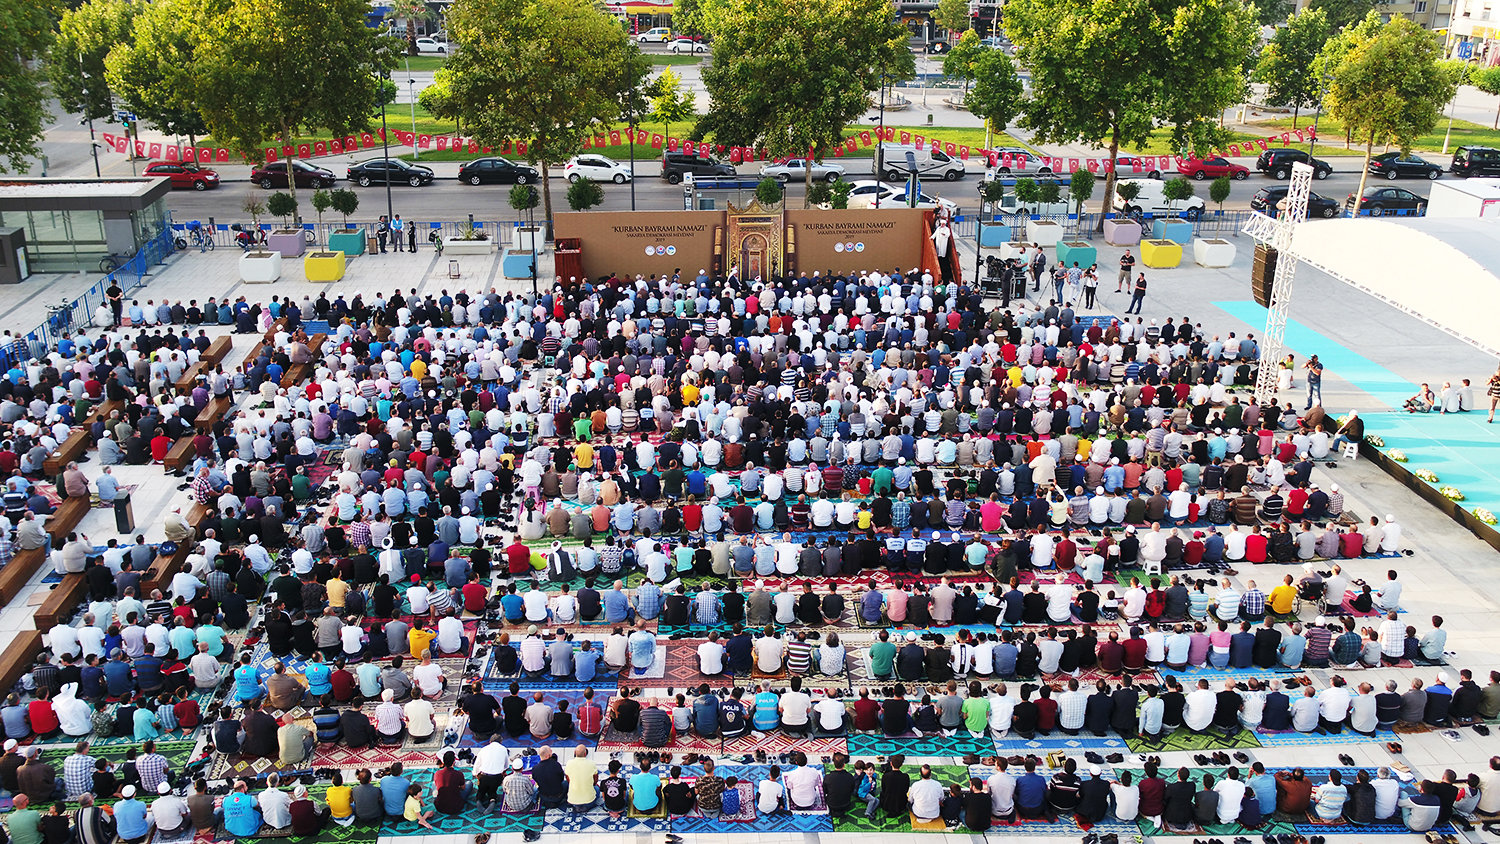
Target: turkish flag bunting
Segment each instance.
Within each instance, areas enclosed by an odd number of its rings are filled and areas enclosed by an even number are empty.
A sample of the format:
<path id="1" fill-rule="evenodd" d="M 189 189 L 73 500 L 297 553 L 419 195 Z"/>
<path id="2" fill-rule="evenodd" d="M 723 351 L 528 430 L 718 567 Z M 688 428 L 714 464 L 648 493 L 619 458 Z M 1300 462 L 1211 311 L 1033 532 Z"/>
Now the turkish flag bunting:
<path id="1" fill-rule="evenodd" d="M 913 141 L 914 145 L 918 148 L 925 146 L 925 137 L 921 135 L 917 135 L 913 137 Z"/>
<path id="2" fill-rule="evenodd" d="M 314 154 L 317 156 L 324 156 L 328 154 L 329 150 L 328 143 L 321 141 L 319 141 L 314 143 Z"/>
<path id="3" fill-rule="evenodd" d="M 650 137 L 650 143 L 653 148 L 661 148 L 665 139 L 659 134 L 653 133 Z"/>
<path id="4" fill-rule="evenodd" d="M 945 142 L 944 144 L 943 151 L 950 157 L 957 154 L 957 145 L 952 142 Z"/>
<path id="5" fill-rule="evenodd" d="M 289 145 L 283 145 L 281 149 L 281 155 L 285 158 L 292 158 L 295 152 L 294 146 Z"/>
<path id="6" fill-rule="evenodd" d="M 1135 158 L 1133 161 L 1133 171 L 1137 173 L 1142 172 L 1144 168 L 1144 164 L 1141 158 Z"/>
<path id="7" fill-rule="evenodd" d="M 1115 162 L 1111 159 L 1101 159 L 1101 168 L 1106 173 L 1115 171 Z"/>
<path id="8" fill-rule="evenodd" d="M 1281 136 L 1284 146 L 1290 145 L 1291 141 L 1291 132 L 1284 132 Z"/>
<path id="9" fill-rule="evenodd" d="M 1091 158 L 1086 160 L 1086 167 L 1089 172 L 1099 172 L 1099 163 L 1098 159 L 1093 159 Z"/>
<path id="10" fill-rule="evenodd" d="M 440 152 L 448 149 L 449 140 L 448 136 L 439 136 L 436 138 L 437 148 Z"/>
<path id="11" fill-rule="evenodd" d="M 371 133 L 366 132 L 361 134 L 360 141 L 360 145 L 365 148 L 373 146 L 375 138 Z"/>
<path id="12" fill-rule="evenodd" d="M 467 142 L 466 151 L 472 153 L 479 151 L 480 147 L 479 143 L 474 139 L 470 138 Z M 485 146 L 484 151 L 488 153 L 491 149 Z"/>
<path id="13" fill-rule="evenodd" d="M 1240 148 L 1239 144 L 1231 144 L 1229 148 L 1231 157 L 1238 157 L 1240 154 Z"/>
<path id="14" fill-rule="evenodd" d="M 668 151 L 677 151 L 679 143 L 678 139 L 669 137 L 667 139 L 667 147 Z"/>
<path id="15" fill-rule="evenodd" d="M 432 135 L 423 134 L 418 137 L 418 145 L 420 148 L 427 149 L 431 147 L 432 141 Z"/>
<path id="16" fill-rule="evenodd" d="M 1001 167 L 1009 168 L 1013 166 L 1014 158 L 1013 153 L 1006 152 L 1001 154 Z"/>
<path id="17" fill-rule="evenodd" d="M 165 155 L 165 160 L 170 161 L 176 161 L 180 160 L 180 155 L 179 148 L 174 145 L 170 146 L 167 146 L 164 151 Z"/>
<path id="18" fill-rule="evenodd" d="M 217 162 L 224 163 L 229 161 L 230 155 L 228 148 L 217 148 L 215 151 L 215 159 Z M 205 160 L 204 156 L 200 155 L 200 162 Z"/>
<path id="19" fill-rule="evenodd" d="M 159 143 L 151 143 L 149 146 L 149 157 L 154 158 L 160 158 L 162 154 L 162 145 Z"/>
<path id="20" fill-rule="evenodd" d="M 1163 171 L 1172 169 L 1173 166 L 1171 157 L 1165 155 L 1160 157 L 1160 164 L 1159 169 L 1163 170 Z"/>
<path id="21" fill-rule="evenodd" d="M 503 141 L 500 147 L 500 154 L 509 154 L 512 150 L 512 141 L 508 140 Z"/>
<path id="22" fill-rule="evenodd" d="M 844 151 L 852 153 L 857 150 L 859 145 L 857 139 L 851 137 L 845 140 L 843 146 Z"/>
<path id="23" fill-rule="evenodd" d="M 1312 139 L 1316 139 L 1316 130 L 1312 127 L 1308 127 L 1304 129 L 1304 130 L 1308 138 Z"/>
<path id="24" fill-rule="evenodd" d="M 959 146 L 958 151 L 959 157 L 963 160 L 968 160 L 970 153 L 968 146 Z"/>
<path id="25" fill-rule="evenodd" d="M 859 136 L 860 141 L 864 147 L 868 147 L 872 145 L 872 134 L 868 131 L 862 131 Z"/>
<path id="26" fill-rule="evenodd" d="M 901 144 L 907 144 L 912 142 L 912 134 L 906 131 L 901 131 L 899 136 Z M 920 143 L 920 137 L 917 142 Z"/>
<path id="27" fill-rule="evenodd" d="M 729 159 L 731 163 L 738 164 L 742 161 L 741 149 L 738 147 L 731 147 L 729 154 Z"/>
<path id="28" fill-rule="evenodd" d="M 345 137 L 342 142 L 343 149 L 346 151 L 351 152 L 358 148 L 358 141 L 355 136 L 351 135 Z"/>
<path id="29" fill-rule="evenodd" d="M 200 148 L 197 161 L 200 163 L 207 163 L 213 161 L 214 157 L 211 150 L 207 148 Z"/>
<path id="30" fill-rule="evenodd" d="M 118 136 L 115 140 L 115 151 L 119 153 L 127 153 L 129 149 L 129 138 L 122 136 Z"/>
<path id="31" fill-rule="evenodd" d="M 297 153 L 298 157 L 303 158 L 311 157 L 311 148 L 309 144 L 304 143 L 297 146 Z"/>
<path id="32" fill-rule="evenodd" d="M 932 152 L 941 152 L 943 149 L 943 142 L 938 139 L 934 138 L 930 140 Z"/>
<path id="33" fill-rule="evenodd" d="M 834 148 L 834 153 L 835 157 L 842 157 L 844 154 L 844 148 L 842 145 Z"/>
<path id="34" fill-rule="evenodd" d="M 527 153 L 527 142 L 523 141 L 516 141 L 516 151 L 518 155 L 525 156 Z"/>
<path id="35" fill-rule="evenodd" d="M 603 134 L 594 136 L 594 148 L 602 148 L 610 143 L 608 136 Z"/>
<path id="36" fill-rule="evenodd" d="M 196 160 L 196 149 L 191 147 L 185 147 L 182 151 L 183 161 L 188 162 L 192 162 Z"/>
<path id="37" fill-rule="evenodd" d="M 619 146 L 622 142 L 621 132 L 617 130 L 612 130 L 609 134 L 609 143 L 613 146 Z"/>
<path id="38" fill-rule="evenodd" d="M 683 141 L 683 151 L 689 155 L 694 155 L 697 150 L 697 146 L 694 142 L 688 141 Z"/>
<path id="39" fill-rule="evenodd" d="M 398 131 L 397 135 L 399 142 L 403 145 L 415 145 L 416 137 L 414 133 L 408 132 L 402 132 Z"/>
<path id="40" fill-rule="evenodd" d="M 1304 130 L 1298 129 L 1293 131 L 1297 137 L 1297 140 L 1300 144 L 1304 139 Z"/>
<path id="41" fill-rule="evenodd" d="M 103 133 L 102 135 L 104 147 L 105 146 L 113 149 L 115 145 L 115 138 L 116 136 L 111 133 Z"/>
<path id="42" fill-rule="evenodd" d="M 343 142 L 340 138 L 333 138 L 328 143 L 328 148 L 331 153 L 335 154 L 339 154 L 344 151 Z"/>
<path id="43" fill-rule="evenodd" d="M 272 163 L 280 159 L 276 148 L 266 148 L 265 152 L 265 156 L 267 163 Z"/>

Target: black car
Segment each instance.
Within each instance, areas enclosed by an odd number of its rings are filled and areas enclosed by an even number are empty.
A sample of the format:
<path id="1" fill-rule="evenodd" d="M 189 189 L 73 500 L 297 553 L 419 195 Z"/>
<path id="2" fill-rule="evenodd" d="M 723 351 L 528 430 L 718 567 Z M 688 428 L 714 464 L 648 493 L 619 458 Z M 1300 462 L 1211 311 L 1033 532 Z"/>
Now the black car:
<path id="1" fill-rule="evenodd" d="M 477 185 L 485 183 L 512 184 L 523 184 L 539 182 L 541 177 L 536 168 L 523 164 L 517 164 L 506 159 L 497 157 L 489 157 L 472 160 L 462 165 L 459 171 L 459 180 L 468 184 Z"/>
<path id="2" fill-rule="evenodd" d="M 299 159 L 293 159 L 291 163 L 294 171 L 297 187 L 324 188 L 334 187 L 338 179 L 334 172 L 325 168 L 315 166 Z M 251 181 L 257 184 L 263 189 L 287 187 L 287 161 L 278 161 L 256 167 L 252 170 Z"/>
<path id="3" fill-rule="evenodd" d="M 1314 169 L 1314 178 L 1319 180 L 1326 179 L 1332 172 L 1332 167 L 1328 162 L 1310 157 L 1308 153 L 1300 149 L 1288 148 L 1266 149 L 1257 158 L 1256 169 L 1279 180 L 1286 180 L 1290 178 L 1293 162 L 1309 163 Z"/>
<path id="4" fill-rule="evenodd" d="M 1434 180 L 1439 178 L 1443 169 L 1440 165 L 1434 164 L 1414 155 L 1403 156 L 1399 151 L 1392 151 L 1371 158 L 1368 165 L 1368 171 L 1388 179 L 1395 179 L 1399 177 L 1416 177 Z"/>
<path id="5" fill-rule="evenodd" d="M 681 183 L 684 175 L 690 173 L 695 177 L 732 177 L 738 174 L 732 165 L 717 161 L 710 157 L 689 154 L 678 152 L 665 152 L 662 157 L 662 178 L 671 184 Z"/>
<path id="6" fill-rule="evenodd" d="M 1271 186 L 1260 189 L 1250 200 L 1251 209 L 1265 212 L 1274 217 L 1279 215 L 1278 205 L 1286 196 L 1289 190 L 1288 186 Z M 1307 213 L 1308 217 L 1334 218 L 1340 214 L 1341 203 L 1310 192 Z"/>
<path id="7" fill-rule="evenodd" d="M 1370 186 L 1365 189 L 1359 204 L 1359 211 L 1374 216 L 1401 213 L 1408 216 L 1422 216 L 1427 204 L 1426 199 L 1402 188 L 1381 186 Z M 1351 209 L 1355 201 L 1355 195 L 1350 193 L 1344 206 Z"/>
<path id="8" fill-rule="evenodd" d="M 1458 176 L 1465 177 L 1480 175 L 1500 176 L 1500 151 L 1494 148 L 1481 146 L 1461 146 L 1456 149 L 1450 164 L 1450 171 Z"/>
<path id="9" fill-rule="evenodd" d="M 406 183 L 414 187 L 432 183 L 435 177 L 433 171 L 429 168 L 411 164 L 399 159 L 376 159 L 357 164 L 347 169 L 347 178 L 363 186 L 368 186 L 374 183 Z"/>

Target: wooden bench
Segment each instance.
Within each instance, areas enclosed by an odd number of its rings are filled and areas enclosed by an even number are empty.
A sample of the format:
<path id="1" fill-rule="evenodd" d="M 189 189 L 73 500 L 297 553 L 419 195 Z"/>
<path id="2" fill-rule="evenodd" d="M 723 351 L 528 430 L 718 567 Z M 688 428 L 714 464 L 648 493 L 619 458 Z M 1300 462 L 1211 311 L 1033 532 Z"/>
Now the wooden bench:
<path id="1" fill-rule="evenodd" d="M 211 371 L 206 363 L 201 360 L 188 368 L 180 379 L 176 382 L 175 387 L 179 395 L 189 395 L 196 385 L 197 378 Z"/>
<path id="2" fill-rule="evenodd" d="M 22 676 L 34 667 L 38 656 L 44 648 L 40 631 L 21 631 L 0 656 L 0 688 L 10 689 L 19 681 Z"/>
<path id="3" fill-rule="evenodd" d="M 30 580 L 41 568 L 45 560 L 42 548 L 17 551 L 10 562 L 0 569 L 0 604 L 8 604 L 15 599 Z"/>
<path id="4" fill-rule="evenodd" d="M 307 363 L 291 364 L 281 380 L 281 386 L 287 388 L 307 382 L 314 372 L 315 362 L 311 361 Z M 315 353 L 327 339 L 327 335 L 322 333 L 311 336 L 307 345 Z"/>
<path id="5" fill-rule="evenodd" d="M 197 428 L 206 432 L 210 432 L 215 421 L 228 415 L 235 405 L 233 401 L 228 395 L 210 401 L 198 415 L 194 423 Z"/>
<path id="6" fill-rule="evenodd" d="M 138 591 L 140 595 L 150 595 L 156 588 L 166 593 L 175 574 L 183 569 L 194 543 L 184 543 L 171 555 L 158 555 L 142 575 L 140 587 Z"/>
<path id="7" fill-rule="evenodd" d="M 90 497 L 66 498 L 53 514 L 48 517 L 46 524 L 46 531 L 52 538 L 52 548 L 60 549 L 70 534 L 87 514 L 91 507 Z"/>
<path id="8" fill-rule="evenodd" d="M 50 478 L 54 478 L 63 471 L 67 464 L 76 460 L 87 452 L 90 442 L 90 433 L 86 430 L 74 431 L 58 448 L 44 459 L 43 471 Z"/>
<path id="9" fill-rule="evenodd" d="M 195 457 L 194 436 L 185 436 L 176 441 L 169 450 L 164 460 L 164 466 L 167 471 L 176 472 L 191 463 Z"/>
<path id="10" fill-rule="evenodd" d="M 94 410 L 85 419 L 82 424 L 86 427 L 91 426 L 95 420 L 108 420 L 110 414 L 116 411 L 124 411 L 126 403 L 120 400 L 113 401 L 105 401 L 95 406 Z"/>
<path id="11" fill-rule="evenodd" d="M 87 585 L 83 573 L 65 574 L 61 583 L 55 584 L 33 616 L 34 627 L 39 631 L 46 632 L 56 625 L 67 623 L 85 600 L 87 592 Z"/>
<path id="12" fill-rule="evenodd" d="M 206 362 L 210 368 L 221 364 L 233 347 L 232 336 L 226 334 L 212 341 L 207 351 L 200 356 L 200 362 Z"/>

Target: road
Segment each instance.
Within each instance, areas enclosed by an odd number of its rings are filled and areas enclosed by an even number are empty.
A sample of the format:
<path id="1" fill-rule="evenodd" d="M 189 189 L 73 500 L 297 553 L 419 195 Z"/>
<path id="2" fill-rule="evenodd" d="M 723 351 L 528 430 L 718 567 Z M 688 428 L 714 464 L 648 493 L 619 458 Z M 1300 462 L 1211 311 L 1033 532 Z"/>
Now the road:
<path id="1" fill-rule="evenodd" d="M 449 177 L 416 189 L 403 184 L 391 186 L 392 210 L 410 219 L 443 221 L 461 219 L 468 213 L 481 220 L 509 220 L 515 213 L 507 203 L 508 185 L 469 186 Z M 215 217 L 217 222 L 238 221 L 244 216 L 240 208 L 248 193 L 266 193 L 246 182 L 230 182 L 208 192 L 176 191 L 167 200 L 177 221 Z M 684 208 L 683 187 L 670 185 L 655 175 L 660 167 L 653 161 L 636 163 L 636 172 L 641 174 L 635 185 L 635 208 L 642 210 L 676 210 Z M 962 214 L 975 209 L 978 177 L 971 175 L 960 181 L 923 183 L 924 192 L 959 202 Z M 1333 159 L 1336 172 L 1326 180 L 1315 182 L 1314 192 L 1340 202 L 1358 187 L 1358 175 L 1341 159 Z M 1225 209 L 1248 209 L 1250 197 L 1262 186 L 1279 184 L 1268 177 L 1253 173 L 1246 181 L 1235 182 Z M 348 185 L 361 196 L 362 206 L 357 219 L 372 219 L 386 209 L 386 192 L 382 186 L 361 187 Z M 632 209 L 630 185 L 605 184 L 605 202 L 598 210 L 619 211 Z M 551 177 L 554 210 L 566 210 L 566 183 L 558 170 Z M 721 209 L 725 201 L 749 202 L 749 191 L 702 191 L 699 195 L 717 198 Z M 1430 187 L 1419 180 L 1402 180 L 1399 184 L 1425 197 Z M 800 207 L 804 189 L 798 183 L 787 188 L 792 207 Z M 308 190 L 299 191 L 305 219 L 310 217 Z M 760 165 L 740 166 L 741 175 L 754 176 Z M 1197 184 L 1198 194 L 1207 200 L 1207 182 Z M 1096 211 L 1100 203 L 1096 200 L 1086 207 Z M 854 167 L 867 166 L 866 162 L 855 160 Z M 864 174 L 850 173 L 852 179 Z"/>

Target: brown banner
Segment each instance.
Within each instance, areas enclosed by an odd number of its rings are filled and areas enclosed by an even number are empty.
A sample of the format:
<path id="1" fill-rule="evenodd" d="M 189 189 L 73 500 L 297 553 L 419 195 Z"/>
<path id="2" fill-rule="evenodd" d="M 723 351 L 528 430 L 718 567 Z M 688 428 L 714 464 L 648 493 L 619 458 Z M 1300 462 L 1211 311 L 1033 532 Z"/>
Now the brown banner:
<path id="1" fill-rule="evenodd" d="M 557 213 L 555 224 L 555 238 L 579 238 L 582 242 L 582 260 L 584 273 L 592 280 L 615 272 L 622 277 L 671 275 L 679 267 L 686 278 L 696 277 L 700 269 L 712 270 L 715 232 L 725 224 L 725 211 L 654 211 L 592 212 Z"/>
<path id="2" fill-rule="evenodd" d="M 793 233 L 791 248 L 797 272 L 811 276 L 815 270 L 824 274 L 879 269 L 889 271 L 897 267 L 907 270 L 921 262 L 923 235 L 923 210 L 906 208 L 883 209 L 817 210 L 788 210 L 785 215 Z"/>

